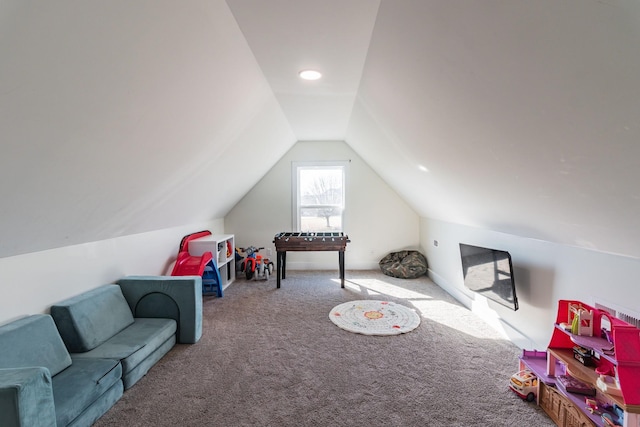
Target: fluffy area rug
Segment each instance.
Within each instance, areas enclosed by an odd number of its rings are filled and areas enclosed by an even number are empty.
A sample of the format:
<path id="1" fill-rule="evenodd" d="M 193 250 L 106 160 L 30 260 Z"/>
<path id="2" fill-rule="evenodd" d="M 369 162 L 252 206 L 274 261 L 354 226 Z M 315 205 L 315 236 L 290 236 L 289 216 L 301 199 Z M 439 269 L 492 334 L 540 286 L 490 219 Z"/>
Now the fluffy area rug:
<path id="1" fill-rule="evenodd" d="M 420 316 L 414 311 L 404 306 L 390 301 L 370 300 L 358 300 L 341 304 L 335 307 L 330 311 L 329 318 L 334 324 L 342 329 L 352 332 L 367 335 L 397 335 L 410 332 L 420 325 Z"/>

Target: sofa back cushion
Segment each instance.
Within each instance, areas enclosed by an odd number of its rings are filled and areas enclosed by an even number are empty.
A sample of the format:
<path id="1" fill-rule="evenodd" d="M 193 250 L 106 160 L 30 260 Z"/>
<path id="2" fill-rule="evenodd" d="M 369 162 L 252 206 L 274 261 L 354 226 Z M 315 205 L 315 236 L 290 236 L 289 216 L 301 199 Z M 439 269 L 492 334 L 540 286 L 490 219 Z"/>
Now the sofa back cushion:
<path id="1" fill-rule="evenodd" d="M 91 290 L 51 306 L 51 314 L 69 351 L 73 353 L 85 352 L 93 349 L 133 323 L 134 319 L 131 311 L 118 285 L 107 285 Z"/>
<path id="2" fill-rule="evenodd" d="M 47 368 L 52 376 L 57 374 L 72 364 L 69 354 L 50 315 L 38 314 L 19 319 L 10 323 L 0 326 L 0 368 L 43 367 Z"/>

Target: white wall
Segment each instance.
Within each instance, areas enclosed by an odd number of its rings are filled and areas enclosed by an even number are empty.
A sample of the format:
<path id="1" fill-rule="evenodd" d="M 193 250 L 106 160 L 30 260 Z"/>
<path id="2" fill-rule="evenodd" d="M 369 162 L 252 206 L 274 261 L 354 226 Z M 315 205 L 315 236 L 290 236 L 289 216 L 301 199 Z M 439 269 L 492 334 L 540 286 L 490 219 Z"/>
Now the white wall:
<path id="1" fill-rule="evenodd" d="M 169 266 L 175 260 L 181 238 L 187 234 L 206 229 L 218 234 L 223 232 L 223 219 L 219 220 L 112 239 L 37 252 L 12 257 L 0 258 L 0 324 L 25 315 L 46 313 L 51 305 L 66 298 L 107 283 L 112 283 L 125 275 L 162 275 L 166 273 Z"/>
<path id="2" fill-rule="evenodd" d="M 278 162 L 230 212 L 225 218 L 225 231 L 236 235 L 236 246 L 242 247 L 251 245 L 267 247 L 275 260 L 274 235 L 279 232 L 292 230 L 291 162 L 296 161 L 350 161 L 347 182 L 345 222 L 345 231 L 351 241 L 347 246 L 345 257 L 346 269 L 365 269 L 378 268 L 378 261 L 390 251 L 418 247 L 419 217 L 344 141 L 297 142 Z M 337 269 L 337 255 L 333 252 L 292 252 L 287 255 L 287 269 Z"/>
<path id="3" fill-rule="evenodd" d="M 592 305 L 595 300 L 609 302 L 633 312 L 640 312 L 640 287 L 636 286 L 635 279 L 640 272 L 640 260 L 633 258 L 604 253 L 582 248 L 568 246 L 434 220 L 421 218 L 420 241 L 429 261 L 429 275 L 435 282 L 498 328 L 521 347 L 543 349 L 548 345 L 556 315 L 556 308 L 558 299 L 576 299 Z M 514 311 L 478 296 L 464 288 L 458 243 L 464 243 L 509 251 L 512 257 L 519 305 L 519 311 Z M 438 240 L 438 246 L 433 245 L 434 240 Z"/>
<path id="4" fill-rule="evenodd" d="M 76 2 L 72 0 L 28 2 L 17 0 L 0 1 L 0 201 L 0 257 L 7 257 L 171 228 L 222 217 L 296 141 L 288 122 L 225 1 L 220 0 Z M 246 156 L 248 146 L 259 152 L 261 156 Z M 237 165 L 243 165 L 246 171 L 233 177 Z"/>
<path id="5" fill-rule="evenodd" d="M 636 54 L 640 43 L 640 2 L 636 1 L 528 0 L 494 1 L 437 1 L 409 0 L 381 2 L 346 140 L 392 187 L 410 203 L 419 216 L 579 247 L 640 257 L 640 143 L 640 83 L 640 55 Z"/>

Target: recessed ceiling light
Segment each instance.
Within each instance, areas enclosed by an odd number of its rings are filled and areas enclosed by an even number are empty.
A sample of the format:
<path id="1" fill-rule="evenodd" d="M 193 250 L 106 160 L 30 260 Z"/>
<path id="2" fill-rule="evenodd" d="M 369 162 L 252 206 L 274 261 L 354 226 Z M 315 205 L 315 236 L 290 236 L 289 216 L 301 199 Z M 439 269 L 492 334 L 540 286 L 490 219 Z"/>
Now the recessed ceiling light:
<path id="1" fill-rule="evenodd" d="M 317 80 L 321 78 L 322 74 L 319 72 L 315 70 L 303 70 L 299 72 L 299 76 L 303 79 L 308 80 Z"/>

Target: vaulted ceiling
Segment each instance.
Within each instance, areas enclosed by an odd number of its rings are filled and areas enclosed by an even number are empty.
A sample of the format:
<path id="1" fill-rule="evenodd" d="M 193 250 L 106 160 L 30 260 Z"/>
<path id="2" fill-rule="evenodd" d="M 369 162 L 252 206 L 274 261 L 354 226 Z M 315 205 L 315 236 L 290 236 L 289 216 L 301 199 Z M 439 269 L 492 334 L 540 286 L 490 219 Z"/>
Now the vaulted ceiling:
<path id="1" fill-rule="evenodd" d="M 640 257 L 640 54 L 640 3 L 635 1 L 469 0 L 229 0 L 58 2 L 9 0 L 0 3 L 0 218 L 0 257 L 172 227 L 224 216 L 297 140 L 344 140 L 422 216 L 569 245 Z M 303 68 L 316 68 L 324 74 L 321 80 L 305 83 L 296 74 Z"/>

